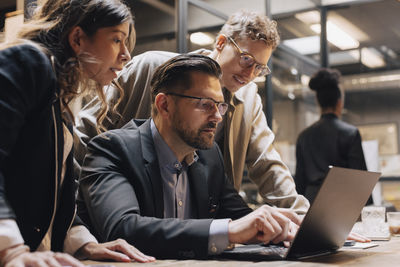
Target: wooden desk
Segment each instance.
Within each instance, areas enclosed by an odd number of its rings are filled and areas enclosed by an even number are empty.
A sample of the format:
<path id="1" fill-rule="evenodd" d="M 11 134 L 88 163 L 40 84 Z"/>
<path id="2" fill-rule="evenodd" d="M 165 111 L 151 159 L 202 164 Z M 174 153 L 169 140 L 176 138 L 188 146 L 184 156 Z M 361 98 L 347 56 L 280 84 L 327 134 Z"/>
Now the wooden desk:
<path id="1" fill-rule="evenodd" d="M 84 261 L 84 264 L 110 264 L 119 267 L 142 267 L 152 266 L 163 267 L 213 267 L 215 266 L 222 267 L 273 266 L 309 267 L 324 266 L 357 266 L 361 267 L 368 266 L 378 266 L 387 267 L 394 266 L 398 267 L 400 260 L 400 237 L 394 237 L 389 241 L 373 241 L 380 246 L 367 249 L 353 250 L 341 250 L 334 254 L 330 255 L 313 258 L 305 261 L 271 261 L 257 262 L 241 261 L 219 260 L 208 260 L 204 261 L 194 260 L 158 260 L 152 263 L 111 263 L 88 261 Z"/>

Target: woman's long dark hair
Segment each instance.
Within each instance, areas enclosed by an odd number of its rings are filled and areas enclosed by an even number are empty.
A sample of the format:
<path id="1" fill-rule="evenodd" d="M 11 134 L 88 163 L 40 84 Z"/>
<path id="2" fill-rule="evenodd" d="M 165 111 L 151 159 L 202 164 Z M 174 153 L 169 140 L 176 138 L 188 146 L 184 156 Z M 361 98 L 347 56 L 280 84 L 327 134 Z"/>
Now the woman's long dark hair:
<path id="1" fill-rule="evenodd" d="M 129 29 L 128 48 L 131 52 L 135 43 L 135 34 L 133 17 L 129 8 L 119 0 L 47 0 L 43 5 L 38 7 L 34 12 L 32 20 L 25 24 L 19 34 L 19 39 L 32 41 L 40 46 L 43 51 L 49 55 L 55 58 L 55 69 L 60 89 L 60 97 L 66 109 L 70 112 L 67 105 L 72 99 L 87 88 L 93 86 L 102 103 L 102 107 L 97 119 L 98 131 L 103 128 L 102 123 L 107 114 L 108 108 L 102 86 L 98 84 L 93 85 L 93 81 L 91 81 L 84 76 L 81 68 L 82 62 L 97 62 L 94 55 L 76 55 L 69 44 L 68 37 L 71 30 L 76 26 L 80 26 L 88 37 L 93 37 L 99 28 L 116 26 L 122 23 L 128 22 L 130 26 Z M 120 100 L 123 95 L 121 87 L 117 85 L 116 87 L 120 90 Z M 119 105 L 119 99 L 115 105 Z"/>

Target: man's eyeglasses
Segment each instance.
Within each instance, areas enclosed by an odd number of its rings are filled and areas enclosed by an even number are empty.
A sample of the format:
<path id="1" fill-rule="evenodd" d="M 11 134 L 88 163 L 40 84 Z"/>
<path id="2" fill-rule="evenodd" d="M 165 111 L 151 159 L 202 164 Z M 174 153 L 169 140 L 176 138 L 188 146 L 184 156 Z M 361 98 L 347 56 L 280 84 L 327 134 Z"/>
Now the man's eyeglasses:
<path id="1" fill-rule="evenodd" d="M 171 95 L 184 98 L 187 98 L 199 100 L 197 103 L 197 108 L 205 112 L 211 113 L 214 109 L 215 105 L 218 109 L 219 113 L 220 113 L 222 117 L 226 112 L 228 108 L 228 104 L 223 102 L 218 102 L 211 98 L 204 98 L 192 96 L 185 95 L 171 92 L 172 93 L 166 93 L 166 95 Z"/>
<path id="2" fill-rule="evenodd" d="M 256 64 L 256 66 L 254 70 L 254 74 L 259 77 L 267 75 L 271 73 L 271 71 L 267 65 L 260 64 L 256 62 L 255 58 L 251 54 L 244 52 L 243 51 L 238 45 L 231 37 L 227 37 L 233 44 L 236 48 L 240 54 L 240 58 L 239 65 L 243 68 L 249 68 Z"/>

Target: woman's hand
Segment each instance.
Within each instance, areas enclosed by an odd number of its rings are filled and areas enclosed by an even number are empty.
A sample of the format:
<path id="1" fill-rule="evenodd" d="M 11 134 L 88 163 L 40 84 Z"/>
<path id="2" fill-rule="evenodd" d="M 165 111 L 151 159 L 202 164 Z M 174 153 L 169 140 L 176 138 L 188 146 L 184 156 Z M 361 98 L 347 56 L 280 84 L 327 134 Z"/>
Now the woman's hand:
<path id="1" fill-rule="evenodd" d="M 38 267 L 60 267 L 64 266 L 79 267 L 83 267 L 85 266 L 76 259 L 69 255 L 64 253 L 56 253 L 51 251 L 39 252 L 29 252 L 29 248 L 21 244 L 5 250 L 1 252 L 2 256 L 2 262 L 5 267 L 23 267 L 27 266 Z"/>
<path id="2" fill-rule="evenodd" d="M 349 240 L 353 240 L 357 242 L 368 243 L 366 242 L 370 242 L 372 241 L 368 238 L 355 232 L 350 232 L 347 238 Z"/>

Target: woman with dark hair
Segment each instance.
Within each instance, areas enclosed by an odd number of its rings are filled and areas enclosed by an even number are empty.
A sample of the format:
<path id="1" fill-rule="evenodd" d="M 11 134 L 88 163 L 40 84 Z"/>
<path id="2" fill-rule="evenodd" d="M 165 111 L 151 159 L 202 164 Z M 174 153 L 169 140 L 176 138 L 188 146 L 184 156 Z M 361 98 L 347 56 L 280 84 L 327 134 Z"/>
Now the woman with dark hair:
<path id="1" fill-rule="evenodd" d="M 110 259 L 120 261 L 151 261 L 155 258 L 146 256 L 123 240 L 118 240 L 98 245 L 96 240 L 82 224 L 76 213 L 75 199 L 78 185 L 73 176 L 72 131 L 73 118 L 67 104 L 86 88 L 94 88 L 103 102 L 103 110 L 97 119 L 101 126 L 102 115 L 107 111 L 102 87 L 112 82 L 117 73 L 130 58 L 130 52 L 134 45 L 135 34 L 132 15 L 128 7 L 118 0 L 49 0 L 39 7 L 32 20 L 26 24 L 19 34 L 19 39 L 0 47 L 0 266 L 84 266 L 78 261 L 65 253 L 55 253 L 51 251 L 66 252 L 82 259 Z"/>
<path id="2" fill-rule="evenodd" d="M 340 120 L 344 102 L 343 94 L 339 87 L 340 74 L 337 70 L 331 69 L 321 69 L 310 79 L 309 86 L 311 90 L 316 91 L 316 97 L 321 110 L 321 116 L 320 120 L 305 129 L 298 137 L 296 148 L 296 157 L 297 161 L 295 178 L 296 188 L 298 193 L 302 194 L 312 203 L 329 169 L 329 165 L 347 168 L 366 170 L 366 165 L 361 143 L 361 137 L 356 127 Z"/>

